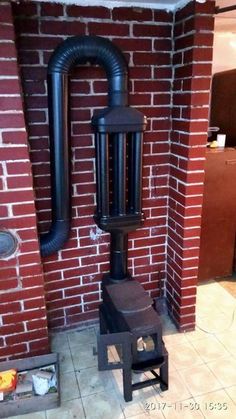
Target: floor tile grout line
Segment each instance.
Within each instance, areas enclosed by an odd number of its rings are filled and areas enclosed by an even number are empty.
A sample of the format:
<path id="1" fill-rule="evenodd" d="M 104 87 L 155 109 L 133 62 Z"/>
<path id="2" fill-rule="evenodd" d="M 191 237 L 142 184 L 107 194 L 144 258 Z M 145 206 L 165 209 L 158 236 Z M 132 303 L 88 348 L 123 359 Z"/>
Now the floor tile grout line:
<path id="1" fill-rule="evenodd" d="M 235 402 L 227 391 L 227 388 L 236 387 L 236 385 L 232 385 L 234 386 L 228 386 L 223 389 L 225 390 L 227 394 L 235 405 L 236 407 L 236 400 L 235 398 Z"/>

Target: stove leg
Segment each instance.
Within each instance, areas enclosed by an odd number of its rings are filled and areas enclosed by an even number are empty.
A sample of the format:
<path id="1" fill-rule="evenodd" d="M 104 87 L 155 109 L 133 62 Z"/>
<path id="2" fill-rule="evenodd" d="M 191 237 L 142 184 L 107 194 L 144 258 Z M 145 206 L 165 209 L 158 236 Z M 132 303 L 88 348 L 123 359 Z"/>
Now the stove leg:
<path id="1" fill-rule="evenodd" d="M 126 402 L 132 401 L 132 370 L 130 369 L 123 369 L 123 386 L 124 398 Z"/>
<path id="2" fill-rule="evenodd" d="M 168 356 L 167 352 L 164 356 L 165 361 L 163 365 L 160 369 L 160 387 L 162 391 L 164 391 L 168 390 Z"/>

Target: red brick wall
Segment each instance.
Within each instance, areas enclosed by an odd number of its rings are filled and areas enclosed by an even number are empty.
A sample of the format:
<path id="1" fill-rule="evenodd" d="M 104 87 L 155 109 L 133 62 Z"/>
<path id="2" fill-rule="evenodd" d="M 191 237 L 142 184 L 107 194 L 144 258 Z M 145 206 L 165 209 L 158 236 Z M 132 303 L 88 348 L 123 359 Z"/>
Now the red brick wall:
<path id="1" fill-rule="evenodd" d="M 130 103 L 145 113 L 148 118 L 148 128 L 145 136 L 144 155 L 143 202 L 145 221 L 143 227 L 129 236 L 129 267 L 134 277 L 141 281 L 153 297 L 157 296 L 161 281 L 165 278 L 169 155 L 170 117 L 172 67 L 171 63 L 172 41 L 172 14 L 162 11 L 115 8 L 66 6 L 41 3 L 14 5 L 15 24 L 18 40 L 17 44 L 22 77 L 26 114 L 30 143 L 30 153 L 33 167 L 37 212 L 40 231 L 48 231 L 50 216 L 50 190 L 46 72 L 48 60 L 54 48 L 65 38 L 72 35 L 99 35 L 109 38 L 125 52 L 130 68 Z M 48 314 L 50 327 L 61 327 L 96 318 L 98 304 L 101 296 L 100 283 L 102 275 L 109 270 L 109 235 L 97 233 L 93 217 L 95 206 L 94 146 L 90 126 L 90 121 L 94 108 L 107 106 L 107 85 L 104 71 L 100 68 L 83 66 L 75 70 L 71 77 L 71 94 L 70 98 L 72 145 L 72 199 L 73 219 L 70 239 L 64 248 L 55 255 L 44 259 L 43 264 Z"/>
<path id="2" fill-rule="evenodd" d="M 23 85 L 26 124 L 30 142 L 30 158 L 33 164 L 33 176 L 39 231 L 46 232 L 50 224 L 50 188 L 46 73 L 48 60 L 55 46 L 68 36 L 82 34 L 96 34 L 107 37 L 117 44 L 125 52 L 130 68 L 130 103 L 148 115 L 148 129 L 145 135 L 143 201 L 145 221 L 142 229 L 130 234 L 129 247 L 129 263 L 131 272 L 155 298 L 167 277 L 166 289 L 170 312 L 181 330 L 194 328 L 194 319 L 202 196 L 203 190 L 205 148 L 211 68 L 212 27 L 213 1 L 203 5 L 192 3 L 176 13 L 173 33 L 173 16 L 169 13 L 161 11 L 116 8 L 112 10 L 100 7 L 84 7 L 21 2 L 13 6 L 19 60 Z M 47 337 L 43 283 L 37 239 L 31 172 L 19 86 L 10 10 L 7 2 L 2 4 L 1 38 L 9 43 L 0 42 L 0 78 L 5 80 L 1 88 L 7 90 L 6 97 L 2 91 L 0 132 L 3 150 L 0 169 L 6 202 L 1 208 L 1 227 L 9 227 L 21 237 L 21 244 L 15 258 L 0 262 L 4 267 L 13 269 L 3 276 L 4 281 L 9 278 L 0 295 L 3 303 L 13 300 L 14 305 L 1 305 L 3 329 L 9 334 L 18 333 L 6 339 L 0 338 L 1 356 L 13 356 L 35 350 L 47 351 Z M 74 71 L 71 78 L 71 94 L 70 98 L 72 145 L 72 204 L 73 218 L 70 241 L 58 254 L 43 260 L 47 307 L 50 327 L 66 327 L 97 318 L 101 276 L 109 270 L 109 235 L 97 231 L 92 217 L 95 207 L 94 146 L 89 123 L 94 108 L 106 106 L 106 79 L 102 69 L 84 66 Z M 31 325 L 27 315 L 31 316 L 32 326 L 40 340 L 35 341 L 35 333 L 29 334 Z M 12 322 L 14 310 L 14 328 L 4 329 L 5 324 Z M 7 85 L 11 73 L 15 78 Z M 9 94 L 15 94 L 13 101 Z"/>
<path id="3" fill-rule="evenodd" d="M 14 38 L 14 28 L 12 20 L 11 7 L 8 2 L 0 2 L 0 9 L 0 196 L 0 230 L 10 230 L 18 239 L 18 248 L 14 255 L 4 260 L 0 258 L 0 359 L 19 357 L 25 356 L 25 354 L 41 354 L 48 351 L 48 337 L 42 271 L 36 227 L 36 221 L 34 195 L 32 184 L 32 176 L 23 109 Z"/>
<path id="4" fill-rule="evenodd" d="M 209 1 L 205 4 L 191 3 L 176 13 L 174 25 L 174 52 L 173 57 L 174 73 L 173 96 L 172 124 L 170 170 L 170 179 L 168 245 L 167 287 L 167 295 L 169 307 L 173 317 L 181 330 L 193 329 L 195 324 L 195 309 L 201 222 L 201 212 L 204 182 L 204 163 L 207 137 L 209 93 L 211 78 L 211 67 L 214 21 L 213 17 L 214 9 L 214 2 Z"/>

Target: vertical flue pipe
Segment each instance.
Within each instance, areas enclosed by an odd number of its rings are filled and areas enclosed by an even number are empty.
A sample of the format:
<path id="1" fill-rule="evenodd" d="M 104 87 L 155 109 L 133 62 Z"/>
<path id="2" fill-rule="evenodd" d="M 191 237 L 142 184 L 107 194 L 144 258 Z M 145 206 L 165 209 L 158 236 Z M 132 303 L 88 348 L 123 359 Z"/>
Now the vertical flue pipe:
<path id="1" fill-rule="evenodd" d="M 126 134 L 122 133 L 114 134 L 113 143 L 113 215 L 124 215 L 126 212 Z"/>
<path id="2" fill-rule="evenodd" d="M 108 139 L 108 134 L 104 133 L 96 133 L 95 136 L 96 160 L 96 174 L 97 196 L 97 212 L 102 216 L 109 216 L 109 161 L 108 146 L 109 148 Z"/>
<path id="3" fill-rule="evenodd" d="M 128 278 L 127 258 L 128 240 L 128 235 L 122 232 L 115 232 L 111 233 L 111 237 L 110 266 L 110 275 L 111 279 L 116 280 L 124 280 Z"/>
<path id="4" fill-rule="evenodd" d="M 141 213 L 141 202 L 142 180 L 142 160 L 143 138 L 143 133 L 138 132 L 136 133 L 132 133 L 129 142 L 129 171 L 128 175 L 129 181 L 129 199 L 128 206 L 131 213 Z"/>
<path id="5" fill-rule="evenodd" d="M 40 236 L 40 242 L 41 252 L 43 256 L 49 255 L 60 249 L 68 238 L 70 229 L 70 213 L 71 213 L 69 155 L 69 142 L 68 127 L 65 123 L 68 119 L 68 103 L 67 99 L 68 93 L 68 79 L 66 75 L 62 73 L 54 73 L 48 75 L 48 82 L 49 122 L 50 120 L 49 129 L 50 138 L 51 174 L 52 204 L 52 224 L 49 233 Z"/>

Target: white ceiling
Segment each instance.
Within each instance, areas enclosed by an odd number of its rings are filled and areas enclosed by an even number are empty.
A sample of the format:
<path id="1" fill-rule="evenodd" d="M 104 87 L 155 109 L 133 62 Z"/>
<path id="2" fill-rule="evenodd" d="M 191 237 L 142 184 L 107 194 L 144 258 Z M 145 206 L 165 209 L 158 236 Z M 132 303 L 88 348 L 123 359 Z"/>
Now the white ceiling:
<path id="1" fill-rule="evenodd" d="M 58 3 L 71 4 L 77 4 L 81 6 L 99 5 L 112 8 L 115 7 L 128 7 L 130 6 L 146 8 L 161 9 L 170 10 L 174 10 L 183 6 L 192 0 L 134 0 L 35 0 L 38 1 L 42 1 Z M 200 2 L 204 2 L 206 0 L 195 0 Z"/>
<path id="2" fill-rule="evenodd" d="M 215 24 L 215 32 L 231 32 L 235 33 L 236 31 L 236 8 L 235 10 L 228 12 L 217 14 L 216 13 Z M 222 8 L 229 6 L 236 5 L 236 0 L 217 0 L 216 2 L 216 6 L 218 6 Z"/>

